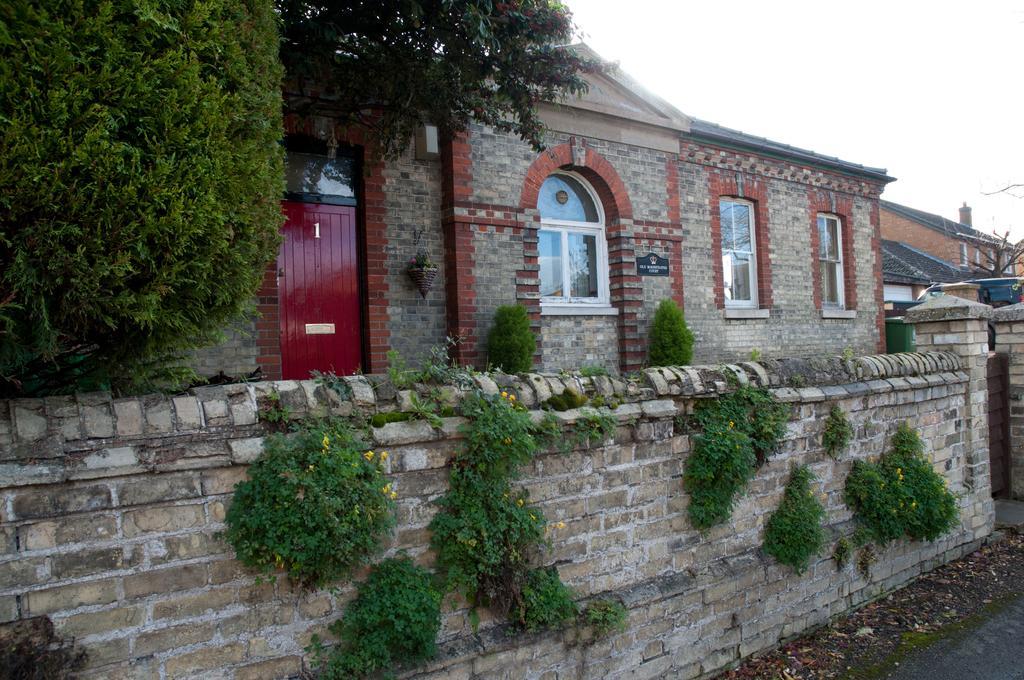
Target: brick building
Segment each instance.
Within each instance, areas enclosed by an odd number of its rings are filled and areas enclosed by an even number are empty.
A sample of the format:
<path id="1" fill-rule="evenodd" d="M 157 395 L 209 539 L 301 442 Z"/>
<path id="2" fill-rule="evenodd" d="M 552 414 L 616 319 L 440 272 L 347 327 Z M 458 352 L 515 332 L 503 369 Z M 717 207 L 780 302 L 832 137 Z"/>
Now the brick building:
<path id="1" fill-rule="evenodd" d="M 259 318 L 232 332 L 229 344 L 197 353 L 199 372 L 241 374 L 260 366 L 265 377 L 304 377 L 310 369 L 379 372 L 387 368 L 389 349 L 413 363 L 450 336 L 462 338 L 452 352 L 459 362 L 486 365 L 486 341 L 496 306 L 520 302 L 528 307 L 539 343 L 534 365 L 546 370 L 599 364 L 615 372 L 640 368 L 646 360 L 648 324 L 659 301 L 670 297 L 682 306 L 695 337 L 695 362 L 747 359 L 754 348 L 766 355 L 818 355 L 850 349 L 866 354 L 883 346 L 879 195 L 891 178 L 884 172 L 692 119 L 615 70 L 590 77 L 590 92 L 579 100 L 539 107 L 548 131 L 546 151 L 538 153 L 515 137 L 475 124 L 454 138 L 437 140 L 428 126 L 398 160 L 377 162 L 361 138 L 334 126 L 328 94 L 290 91 L 285 96 L 317 99 L 319 114 L 286 119 L 289 181 L 281 256 L 268 272 L 258 300 Z M 434 286 L 422 296 L 408 276 L 409 261 L 420 251 L 440 268 Z"/>
<path id="2" fill-rule="evenodd" d="M 959 210 L 959 221 L 950 220 L 943 217 L 888 201 L 882 200 L 880 204 L 881 238 L 903 243 L 934 256 L 961 270 L 965 279 L 975 275 L 976 266 L 991 266 L 992 254 L 1000 242 L 992 236 L 976 230 L 972 226 L 971 208 L 964 204 Z"/>

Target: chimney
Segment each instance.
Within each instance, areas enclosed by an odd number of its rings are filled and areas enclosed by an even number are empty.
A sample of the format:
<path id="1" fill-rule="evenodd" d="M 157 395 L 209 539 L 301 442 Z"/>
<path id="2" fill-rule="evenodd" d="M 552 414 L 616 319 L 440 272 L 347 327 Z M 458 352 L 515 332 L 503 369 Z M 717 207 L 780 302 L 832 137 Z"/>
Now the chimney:
<path id="1" fill-rule="evenodd" d="M 970 207 L 964 201 L 963 205 L 959 209 L 959 222 L 968 226 L 972 226 L 972 211 Z"/>

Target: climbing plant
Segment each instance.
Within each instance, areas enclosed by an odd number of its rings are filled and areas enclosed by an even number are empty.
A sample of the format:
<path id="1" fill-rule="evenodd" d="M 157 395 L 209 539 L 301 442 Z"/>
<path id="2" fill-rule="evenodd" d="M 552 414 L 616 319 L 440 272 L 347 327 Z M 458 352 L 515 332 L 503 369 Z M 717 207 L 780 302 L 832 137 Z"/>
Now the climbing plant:
<path id="1" fill-rule="evenodd" d="M 811 486 L 814 477 L 809 468 L 803 465 L 795 468 L 787 485 L 780 506 L 770 518 L 765 531 L 764 550 L 783 564 L 790 566 L 798 573 L 802 573 L 808 566 L 812 558 L 822 550 L 825 544 L 825 534 L 822 523 L 826 515 L 825 509 L 815 496 Z"/>
<path id="2" fill-rule="evenodd" d="M 248 471 L 249 478 L 236 486 L 233 501 L 227 513 L 225 537 L 242 563 L 268 574 L 282 569 L 293 579 L 304 586 L 321 587 L 346 576 L 355 568 L 367 563 L 393 525 L 393 501 L 397 494 L 384 476 L 384 464 L 388 453 L 365 450 L 344 421 L 332 419 L 302 423 L 293 435 L 273 434 L 266 439 L 265 449 Z"/>
<path id="3" fill-rule="evenodd" d="M 902 422 L 891 440 L 889 450 L 876 462 L 856 461 L 845 485 L 845 501 L 853 511 L 855 519 L 869 538 L 883 545 L 903 536 L 916 540 L 934 540 L 954 527 L 959 517 L 955 496 L 947 489 L 945 479 L 936 472 L 923 453 L 923 444 L 917 432 Z"/>
<path id="4" fill-rule="evenodd" d="M 526 409 L 516 403 L 514 394 L 488 395 L 476 393 L 467 396 L 462 403 L 463 414 L 468 418 L 462 447 L 451 463 L 449 491 L 438 501 L 440 510 L 431 522 L 432 544 L 448 587 L 463 594 L 474 609 L 484 605 L 502 616 L 510 616 L 517 625 L 533 628 L 551 625 L 567 611 L 572 599 L 567 590 L 556 588 L 557 572 L 535 573 L 530 566 L 530 558 L 544 540 L 545 519 L 540 510 L 531 505 L 526 491 L 514 488 L 511 483 L 518 475 L 520 466 L 530 461 L 539 444 L 534 436 L 535 428 Z"/>
<path id="5" fill-rule="evenodd" d="M 684 473 L 684 487 L 690 495 L 688 514 L 695 527 L 704 530 L 728 519 L 737 496 L 754 475 L 758 463 L 774 452 L 785 431 L 790 409 L 786 405 L 776 402 L 766 390 L 743 385 L 734 392 L 699 404 L 692 419 L 699 431 L 693 439 L 693 450 L 687 461 Z"/>

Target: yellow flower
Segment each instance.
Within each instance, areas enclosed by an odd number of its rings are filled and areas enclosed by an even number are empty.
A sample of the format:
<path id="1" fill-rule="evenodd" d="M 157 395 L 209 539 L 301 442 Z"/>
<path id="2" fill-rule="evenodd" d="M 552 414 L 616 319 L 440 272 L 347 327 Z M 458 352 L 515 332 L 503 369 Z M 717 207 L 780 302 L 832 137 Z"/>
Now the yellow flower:
<path id="1" fill-rule="evenodd" d="M 522 507 L 524 504 L 524 502 L 522 498 L 521 498 L 517 500 L 517 505 L 518 507 Z"/>
<path id="2" fill-rule="evenodd" d="M 504 441 L 505 444 L 507 445 L 511 445 L 512 441 L 513 440 L 509 437 L 506 437 Z"/>
<path id="3" fill-rule="evenodd" d="M 511 396 L 510 394 L 508 398 L 510 401 L 514 401 L 516 400 L 516 396 L 513 394 Z"/>
<path id="4" fill-rule="evenodd" d="M 380 456 L 381 460 L 387 460 L 389 454 L 385 451 L 381 451 Z"/>
<path id="5" fill-rule="evenodd" d="M 914 501 L 911 503 L 911 507 L 912 509 L 916 508 L 917 505 L 916 501 Z"/>
<path id="6" fill-rule="evenodd" d="M 565 528 L 566 525 L 564 521 L 561 521 L 557 523 L 556 526 L 558 529 L 562 529 Z"/>
<path id="7" fill-rule="evenodd" d="M 729 424 L 729 428 L 734 428 L 735 425 L 733 421 L 730 420 L 728 426 Z"/>
<path id="8" fill-rule="evenodd" d="M 502 391 L 501 393 L 501 397 L 504 398 L 508 398 L 508 394 L 506 391 Z"/>
<path id="9" fill-rule="evenodd" d="M 329 438 L 327 434 L 325 434 L 322 441 L 323 447 L 326 450 L 329 446 L 330 442 Z"/>
<path id="10" fill-rule="evenodd" d="M 390 493 L 391 489 L 391 485 L 390 483 L 382 487 L 382 493 L 386 494 Z"/>
<path id="11" fill-rule="evenodd" d="M 537 518 L 536 517 L 533 513 L 530 513 L 529 515 L 531 519 L 531 520 L 536 521 Z"/>
<path id="12" fill-rule="evenodd" d="M 390 499 L 394 500 L 396 499 L 398 495 L 397 492 L 393 491 L 390 494 Z"/>
<path id="13" fill-rule="evenodd" d="M 364 456 L 368 461 L 372 461 L 372 460 L 375 454 L 372 450 L 365 453 L 364 452 Z"/>
<path id="14" fill-rule="evenodd" d="M 313 471 L 315 468 L 316 467 L 312 464 L 311 463 L 308 467 L 309 472 L 310 471 Z"/>

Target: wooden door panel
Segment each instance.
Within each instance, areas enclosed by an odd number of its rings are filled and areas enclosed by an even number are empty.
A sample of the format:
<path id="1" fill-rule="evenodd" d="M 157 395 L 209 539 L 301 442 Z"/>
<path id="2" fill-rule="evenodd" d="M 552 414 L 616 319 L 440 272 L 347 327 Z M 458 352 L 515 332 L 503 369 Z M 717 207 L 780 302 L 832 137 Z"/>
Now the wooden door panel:
<path id="1" fill-rule="evenodd" d="M 283 206 L 286 219 L 278 263 L 281 328 L 282 374 L 285 379 L 306 379 L 313 370 L 350 374 L 359 368 L 361 360 L 360 296 L 355 207 L 285 202 Z"/>

